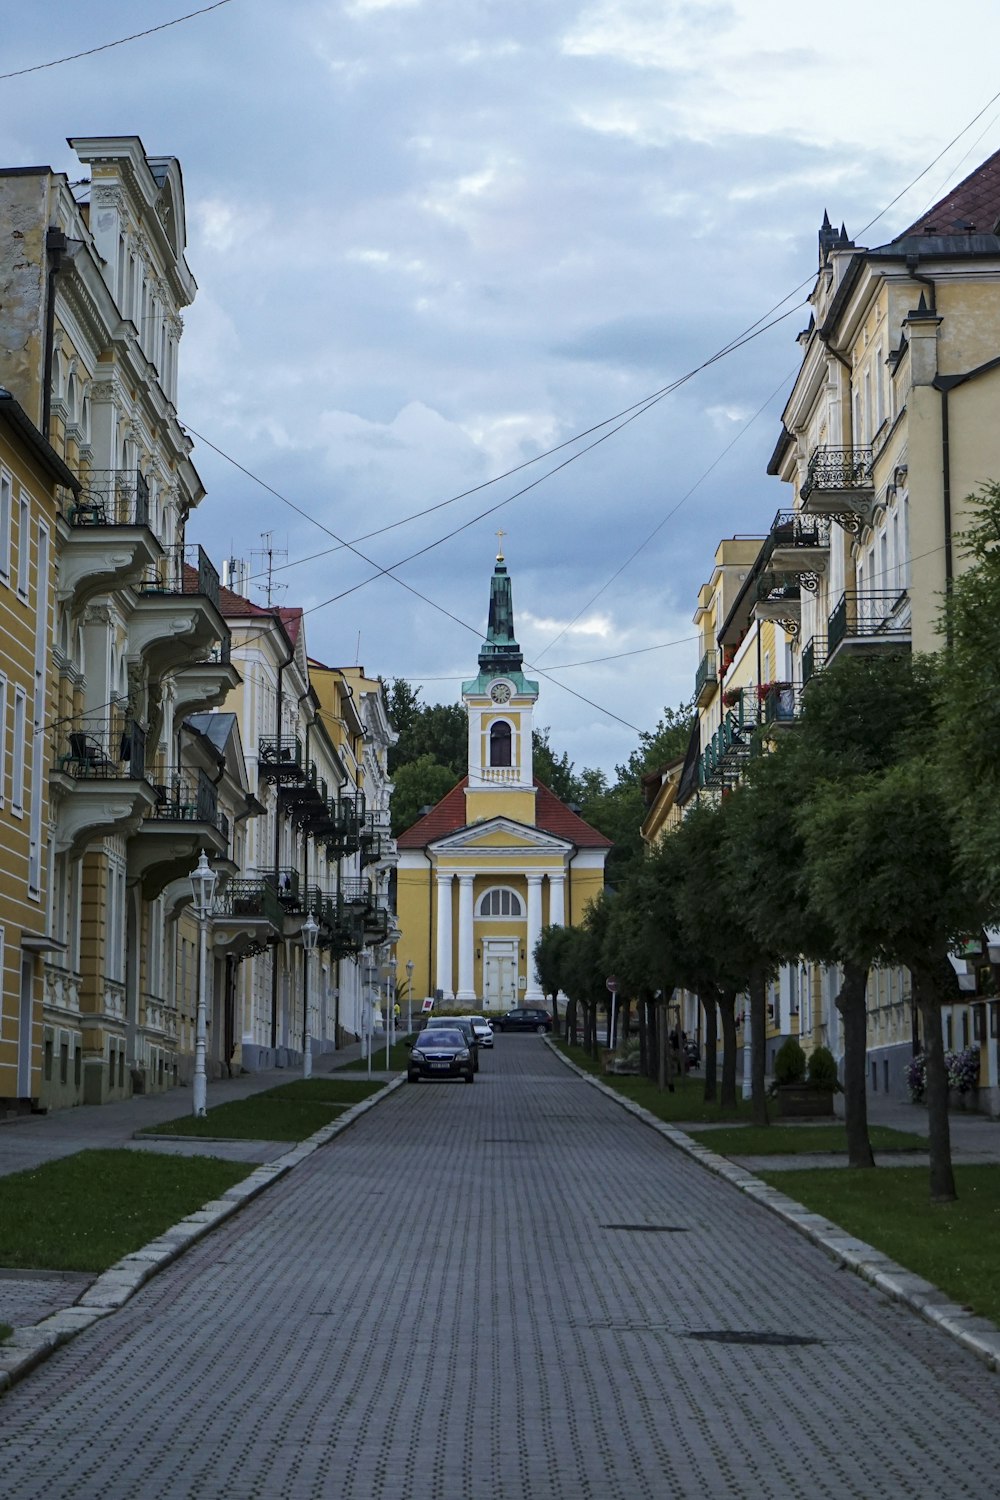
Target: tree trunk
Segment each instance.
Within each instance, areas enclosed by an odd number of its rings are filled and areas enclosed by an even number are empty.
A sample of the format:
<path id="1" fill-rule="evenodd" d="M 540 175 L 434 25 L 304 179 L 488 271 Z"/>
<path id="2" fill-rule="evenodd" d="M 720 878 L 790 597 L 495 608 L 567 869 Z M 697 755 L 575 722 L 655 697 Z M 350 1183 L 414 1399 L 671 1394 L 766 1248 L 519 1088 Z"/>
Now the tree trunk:
<path id="1" fill-rule="evenodd" d="M 647 1027 L 647 1075 L 651 1081 L 656 1082 L 658 1075 L 658 1012 L 655 999 L 649 998 L 646 1003 Z"/>
<path id="2" fill-rule="evenodd" d="M 736 1032 L 735 1011 L 736 993 L 731 990 L 722 990 L 718 997 L 723 1043 L 723 1058 L 720 1097 L 720 1107 L 735 1110 L 737 1101 L 736 1082 Z"/>
<path id="3" fill-rule="evenodd" d="M 631 1033 L 631 999 L 626 1000 L 622 999 L 619 1006 L 619 1013 L 621 1030 L 621 1034 L 623 1046 L 629 1041 Z"/>
<path id="4" fill-rule="evenodd" d="M 701 993 L 699 997 L 705 1018 L 705 1028 L 703 1056 L 704 1060 L 704 1092 L 703 1097 L 706 1102 L 715 1101 L 717 1096 L 717 1083 L 718 1011 L 715 996 L 710 992 L 707 997 Z"/>
<path id="5" fill-rule="evenodd" d="M 587 1006 L 590 1035 L 590 1042 L 589 1049 L 590 1055 L 595 1062 L 598 1057 L 598 1009 L 597 1002 L 591 1001 Z"/>
<path id="6" fill-rule="evenodd" d="M 936 977 L 929 967 L 911 970 L 911 979 L 915 988 L 924 1038 L 930 1167 L 930 1194 L 932 1203 L 953 1202 L 957 1196 L 951 1158 L 947 1071 L 945 1066 L 940 1007 L 942 997 Z M 953 973 L 946 957 L 949 974 Z"/>
<path id="7" fill-rule="evenodd" d="M 556 989 L 551 996 L 552 1001 L 553 1035 L 558 1037 L 560 1033 L 559 1008 L 558 1005 L 558 989 Z"/>
<path id="8" fill-rule="evenodd" d="M 867 1039 L 866 995 L 868 970 L 866 966 L 848 962 L 843 965 L 843 980 L 835 1002 L 844 1025 L 844 1083 L 845 1120 L 849 1166 L 859 1168 L 872 1168 L 875 1164 L 868 1132 L 866 1063 Z"/>
<path id="9" fill-rule="evenodd" d="M 567 1001 L 566 1014 L 567 1039 L 570 1045 L 574 1047 L 578 1045 L 577 1003 L 575 999 L 571 998 Z"/>
<path id="10" fill-rule="evenodd" d="M 656 1009 L 657 1043 L 657 1085 L 660 1091 L 665 1091 L 668 1087 L 673 1091 L 670 1081 L 668 1057 L 668 1015 L 666 1005 L 661 1002 Z"/>
<path id="11" fill-rule="evenodd" d="M 637 1014 L 639 1049 L 639 1068 L 641 1076 L 647 1076 L 648 1070 L 648 1039 L 646 1001 L 641 990 L 637 1002 Z"/>
<path id="12" fill-rule="evenodd" d="M 769 1125 L 766 1094 L 766 974 L 761 966 L 752 973 L 750 987 L 750 1017 L 752 1112 L 752 1122 L 756 1127 Z"/>

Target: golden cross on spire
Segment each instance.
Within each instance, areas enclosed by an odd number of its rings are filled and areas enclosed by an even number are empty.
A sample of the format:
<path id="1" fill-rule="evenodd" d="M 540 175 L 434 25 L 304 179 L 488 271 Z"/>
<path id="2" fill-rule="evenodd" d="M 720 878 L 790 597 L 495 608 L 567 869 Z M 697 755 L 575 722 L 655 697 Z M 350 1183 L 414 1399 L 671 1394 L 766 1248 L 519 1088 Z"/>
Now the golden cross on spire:
<path id="1" fill-rule="evenodd" d="M 504 561 L 504 556 L 503 552 L 502 539 L 507 533 L 501 528 L 496 533 L 498 540 L 498 546 L 497 561 L 500 562 Z"/>

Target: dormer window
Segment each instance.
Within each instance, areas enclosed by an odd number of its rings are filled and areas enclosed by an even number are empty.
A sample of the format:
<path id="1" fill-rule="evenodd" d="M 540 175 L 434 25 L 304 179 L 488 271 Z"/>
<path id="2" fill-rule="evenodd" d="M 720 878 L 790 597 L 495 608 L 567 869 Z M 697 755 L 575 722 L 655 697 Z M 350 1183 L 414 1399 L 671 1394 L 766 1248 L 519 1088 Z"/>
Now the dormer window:
<path id="1" fill-rule="evenodd" d="M 490 726 L 490 767 L 510 767 L 512 763 L 512 733 L 511 726 L 507 721 L 497 720 Z"/>

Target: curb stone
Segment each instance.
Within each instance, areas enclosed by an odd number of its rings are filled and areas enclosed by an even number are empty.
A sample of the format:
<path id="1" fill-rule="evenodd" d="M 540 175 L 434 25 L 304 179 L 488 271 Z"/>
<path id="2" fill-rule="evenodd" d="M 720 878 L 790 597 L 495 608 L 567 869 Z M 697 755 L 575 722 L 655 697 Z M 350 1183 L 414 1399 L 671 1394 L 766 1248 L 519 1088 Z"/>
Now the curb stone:
<path id="1" fill-rule="evenodd" d="M 230 1217 L 355 1122 L 358 1118 L 406 1082 L 405 1075 L 397 1075 L 373 1096 L 348 1107 L 338 1118 L 298 1144 L 294 1143 L 279 1159 L 257 1166 L 246 1178 L 166 1230 L 150 1242 L 120 1259 L 95 1279 L 73 1305 L 48 1316 L 38 1324 L 16 1328 L 8 1340 L 0 1346 L 0 1395 L 27 1375 L 52 1352 L 125 1304 L 144 1284 L 179 1257 L 188 1248 Z"/>
<path id="2" fill-rule="evenodd" d="M 547 1036 L 544 1043 L 577 1075 L 614 1101 L 698 1163 L 768 1209 L 847 1268 L 886 1295 L 914 1311 L 966 1348 L 995 1372 L 1000 1370 L 1000 1327 L 951 1301 L 939 1288 L 895 1262 L 874 1247 L 853 1237 L 843 1228 L 804 1207 L 778 1189 L 722 1157 L 626 1097 L 568 1058 Z"/>

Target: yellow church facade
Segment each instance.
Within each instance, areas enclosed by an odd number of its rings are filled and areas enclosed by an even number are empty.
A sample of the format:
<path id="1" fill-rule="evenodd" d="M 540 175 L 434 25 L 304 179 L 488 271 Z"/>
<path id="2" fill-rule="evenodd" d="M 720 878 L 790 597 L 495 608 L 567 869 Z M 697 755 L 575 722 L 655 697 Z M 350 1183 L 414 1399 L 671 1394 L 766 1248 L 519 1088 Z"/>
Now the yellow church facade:
<path id="1" fill-rule="evenodd" d="M 463 684 L 462 695 L 468 718 L 468 771 L 459 784 L 398 838 L 397 909 L 402 936 L 398 947 L 399 973 L 412 974 L 410 997 L 434 996 L 494 1013 L 522 1004 L 541 1004 L 544 999 L 532 956 L 544 925 L 579 924 L 590 902 L 602 891 L 609 841 L 533 776 L 532 729 L 539 684 L 523 675 L 523 658 L 514 636 L 510 577 L 500 555 L 491 583 L 488 635 L 479 654 L 479 675 Z"/>

